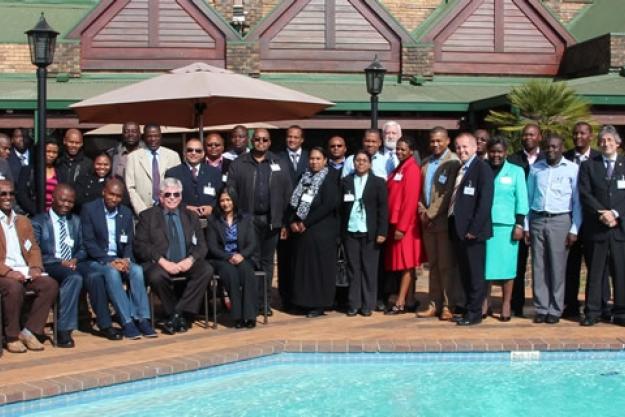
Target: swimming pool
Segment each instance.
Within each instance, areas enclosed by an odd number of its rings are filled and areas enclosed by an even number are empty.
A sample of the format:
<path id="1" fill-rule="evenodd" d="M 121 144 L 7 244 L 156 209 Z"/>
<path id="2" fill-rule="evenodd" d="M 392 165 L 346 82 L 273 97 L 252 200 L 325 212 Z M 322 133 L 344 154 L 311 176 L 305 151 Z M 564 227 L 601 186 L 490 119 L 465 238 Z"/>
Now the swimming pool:
<path id="1" fill-rule="evenodd" d="M 567 417 L 581 414 L 593 416 L 622 416 L 625 409 L 625 352 L 602 352 L 456 353 L 298 354 L 284 353 L 212 368 L 39 400 L 0 407 L 0 416 L 49 417 L 100 416 L 113 417 L 279 416 L 532 416 Z"/>

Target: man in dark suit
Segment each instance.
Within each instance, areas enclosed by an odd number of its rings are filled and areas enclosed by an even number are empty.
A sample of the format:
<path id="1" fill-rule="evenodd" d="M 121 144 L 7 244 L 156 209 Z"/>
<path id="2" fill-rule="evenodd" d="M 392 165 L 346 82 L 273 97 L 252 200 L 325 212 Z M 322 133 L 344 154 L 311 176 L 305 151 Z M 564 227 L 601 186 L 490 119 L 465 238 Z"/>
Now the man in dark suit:
<path id="1" fill-rule="evenodd" d="M 22 167 L 30 165 L 33 159 L 33 153 L 31 152 L 32 144 L 32 140 L 25 129 L 17 128 L 13 130 L 11 138 L 12 148 L 8 160 L 14 181 L 17 181 Z"/>
<path id="2" fill-rule="evenodd" d="M 188 327 L 184 314 L 196 314 L 199 309 L 208 284 L 213 274 L 213 269 L 206 260 L 207 248 L 198 216 L 189 210 L 181 209 L 182 193 L 183 189 L 180 180 L 173 178 L 165 178 L 160 184 L 160 191 L 159 195 L 160 205 L 144 210 L 139 216 L 134 244 L 134 250 L 138 261 L 142 262 L 147 280 L 152 290 L 158 295 L 167 318 L 163 325 L 163 331 L 167 334 L 186 331 Z M 171 277 L 186 277 L 185 286 L 181 296 L 177 297 L 172 284 Z"/>
<path id="3" fill-rule="evenodd" d="M 224 153 L 225 146 L 223 137 L 218 132 L 210 132 L 204 140 L 205 160 L 206 164 L 219 170 L 222 175 L 222 182 L 227 183 L 227 173 L 232 159 L 227 159 Z"/>
<path id="4" fill-rule="evenodd" d="M 482 321 L 482 304 L 486 294 L 486 287 L 484 274 L 485 270 L 486 240 L 492 236 L 491 210 L 493 198 L 493 173 L 488 164 L 477 157 L 477 140 L 471 133 L 462 133 L 456 139 L 456 152 L 462 164 L 455 179 L 454 189 L 450 198 L 449 213 L 449 229 L 456 251 L 461 279 L 464 287 L 466 300 L 466 312 L 463 317 L 457 320 L 457 324 L 462 326 L 478 324 Z"/>
<path id="5" fill-rule="evenodd" d="M 184 162 L 167 170 L 164 176 L 176 178 L 182 183 L 183 190 L 182 195 L 182 202 L 188 210 L 192 211 L 202 218 L 205 218 L 211 215 L 216 204 L 216 193 L 222 186 L 222 178 L 220 170 L 203 162 L 205 154 L 201 141 L 197 138 L 191 138 L 185 144 Z"/>
<path id="6" fill-rule="evenodd" d="M 65 134 L 63 140 L 63 150 L 56 163 L 56 168 L 59 177 L 64 179 L 69 184 L 74 186 L 78 177 L 84 175 L 88 175 L 92 174 L 93 166 L 93 161 L 84 154 L 83 147 L 83 136 L 79 129 L 68 129 Z"/>
<path id="7" fill-rule="evenodd" d="M 589 261 L 584 249 L 585 244 L 583 235 L 584 225 L 584 221 L 578 233 L 578 240 L 570 247 L 567 261 L 566 272 L 565 295 L 564 302 L 565 308 L 563 312 L 562 317 L 574 319 L 578 319 L 580 315 L 580 304 L 578 298 L 582 257 L 583 255 L 588 269 Z M 585 122 L 579 122 L 574 125 L 573 132 L 574 148 L 563 153 L 564 157 L 580 166 L 585 161 L 601 156 L 601 152 L 591 148 L 592 134 L 592 126 Z M 605 281 L 603 298 L 604 300 L 604 311 L 608 317 L 610 315 L 607 304 L 610 292 L 608 279 L 606 275 Z"/>
<path id="8" fill-rule="evenodd" d="M 132 212 L 129 208 L 121 204 L 125 190 L 123 183 L 118 179 L 114 178 L 107 181 L 102 192 L 102 197 L 83 205 L 81 216 L 85 249 L 89 258 L 89 269 L 103 276 L 108 295 L 119 315 L 125 337 L 129 339 L 139 339 L 142 335 L 146 337 L 157 337 L 150 321 L 150 308 L 144 280 L 143 269 L 133 261 L 133 232 L 134 224 Z M 125 292 L 124 281 L 128 284 L 130 296 Z"/>
<path id="9" fill-rule="evenodd" d="M 101 276 L 90 270 L 86 261 L 86 257 L 81 230 L 81 223 L 79 217 L 71 214 L 75 201 L 75 192 L 68 184 L 59 184 L 53 194 L 52 208 L 46 213 L 41 213 L 35 216 L 32 222 L 35 236 L 40 246 L 45 271 L 59 283 L 59 292 L 58 347 L 71 348 L 76 345 L 70 333 L 78 327 L 78 307 L 81 290 L 84 285 L 87 289 L 92 306 L 97 316 L 98 326 L 105 336 L 112 340 L 120 340 L 119 333 L 113 329 L 104 284 Z"/>
<path id="10" fill-rule="evenodd" d="M 508 161 L 522 167 L 525 172 L 526 180 L 529 175 L 530 167 L 537 161 L 544 159 L 544 154 L 540 152 L 540 146 L 542 139 L 542 134 L 539 126 L 535 124 L 531 123 L 524 126 L 521 140 L 523 148 L 508 157 Z M 525 279 L 527 262 L 529 253 L 529 248 L 522 239 L 519 243 L 519 253 L 517 267 L 517 273 L 514 282 L 513 292 L 511 306 L 514 315 L 518 317 L 524 317 L 523 309 L 525 302 Z"/>
<path id="11" fill-rule="evenodd" d="M 579 176 L 579 189 L 585 227 L 584 236 L 589 260 L 585 316 L 581 323 L 582 326 L 592 326 L 601 319 L 606 271 L 608 267 L 613 280 L 614 296 L 614 323 L 625 327 L 625 222 L 621 219 L 625 212 L 625 158 L 617 153 L 621 139 L 614 126 L 608 125 L 602 128 L 599 134 L 599 144 L 603 154 L 591 158 L 582 164 Z"/>

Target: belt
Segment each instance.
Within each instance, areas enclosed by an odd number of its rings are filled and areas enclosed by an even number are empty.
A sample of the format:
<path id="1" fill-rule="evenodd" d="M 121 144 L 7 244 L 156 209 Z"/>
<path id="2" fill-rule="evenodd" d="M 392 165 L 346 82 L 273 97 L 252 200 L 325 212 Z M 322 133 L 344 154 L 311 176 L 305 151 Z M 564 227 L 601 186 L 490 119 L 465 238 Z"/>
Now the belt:
<path id="1" fill-rule="evenodd" d="M 568 215 L 571 213 L 569 212 L 556 213 L 552 213 L 545 211 L 536 211 L 532 210 L 532 214 L 535 216 L 540 217 L 555 217 L 564 215 Z"/>

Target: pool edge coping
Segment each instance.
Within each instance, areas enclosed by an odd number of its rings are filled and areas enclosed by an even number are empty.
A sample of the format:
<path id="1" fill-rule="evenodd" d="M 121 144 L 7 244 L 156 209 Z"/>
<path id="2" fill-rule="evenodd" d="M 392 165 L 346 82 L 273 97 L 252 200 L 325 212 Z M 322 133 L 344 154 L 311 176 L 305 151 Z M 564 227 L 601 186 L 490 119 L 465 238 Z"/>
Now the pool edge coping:
<path id="1" fill-rule="evenodd" d="M 535 351 L 625 351 L 625 338 L 590 339 L 550 338 L 478 339 L 446 339 L 430 340 L 408 339 L 344 339 L 322 340 L 300 340 L 280 339 L 258 343 L 234 349 L 209 350 L 177 356 L 161 360 L 147 361 L 128 366 L 119 366 L 36 380 L 0 386 L 0 406 L 25 401 L 34 400 L 82 391 L 191 371 L 282 353 L 449 353 Z"/>

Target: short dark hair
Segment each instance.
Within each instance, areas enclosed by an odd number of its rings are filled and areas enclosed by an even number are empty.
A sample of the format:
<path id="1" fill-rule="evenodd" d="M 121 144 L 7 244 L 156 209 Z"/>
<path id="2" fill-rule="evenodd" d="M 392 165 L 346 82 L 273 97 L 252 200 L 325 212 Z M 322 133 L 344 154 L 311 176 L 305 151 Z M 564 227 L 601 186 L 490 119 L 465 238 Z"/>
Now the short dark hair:
<path id="1" fill-rule="evenodd" d="M 353 160 L 355 161 L 356 157 L 361 154 L 366 156 L 370 164 L 372 161 L 371 155 L 370 155 L 363 149 L 359 149 L 359 150 L 355 152 L 353 156 Z"/>
<path id="2" fill-rule="evenodd" d="M 575 129 L 580 126 L 586 126 L 591 134 L 593 131 L 592 125 L 589 123 L 585 121 L 579 121 L 577 122 L 576 122 L 573 129 Z"/>
<path id="3" fill-rule="evenodd" d="M 508 145 L 507 140 L 504 136 L 498 135 L 496 135 L 492 137 L 487 141 L 487 149 L 491 149 L 494 146 L 498 145 L 502 145 L 505 151 L 506 150 L 507 150 Z"/>
<path id="4" fill-rule="evenodd" d="M 325 158 L 327 158 L 327 153 L 326 149 L 320 146 L 313 146 L 309 151 L 309 155 L 313 152 L 311 151 L 316 151 L 320 152 L 323 156 Z"/>
<path id="5" fill-rule="evenodd" d="M 144 133 L 150 129 L 157 129 L 160 133 L 161 131 L 161 127 L 159 124 L 152 122 L 151 122 L 144 125 L 143 133 Z"/>
<path id="6" fill-rule="evenodd" d="M 448 130 L 443 127 L 439 126 L 436 126 L 430 130 L 430 135 L 441 133 L 447 136 L 448 136 Z"/>
<path id="7" fill-rule="evenodd" d="M 403 136 L 398 139 L 397 143 L 402 142 L 406 143 L 406 144 L 411 151 L 413 151 L 416 149 L 416 145 L 414 139 L 410 138 L 412 137 Z"/>

